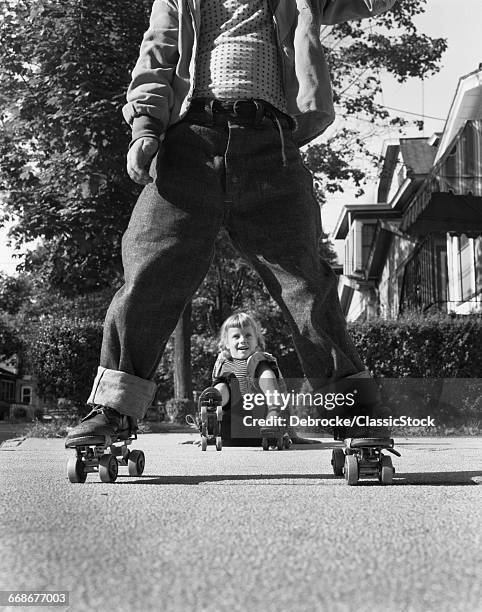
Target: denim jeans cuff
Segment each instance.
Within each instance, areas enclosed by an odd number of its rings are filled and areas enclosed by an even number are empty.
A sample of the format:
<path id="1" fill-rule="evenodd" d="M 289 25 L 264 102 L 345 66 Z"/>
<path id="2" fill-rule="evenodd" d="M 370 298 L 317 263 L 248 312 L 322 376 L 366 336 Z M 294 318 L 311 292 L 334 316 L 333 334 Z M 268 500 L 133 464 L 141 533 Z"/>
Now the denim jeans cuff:
<path id="1" fill-rule="evenodd" d="M 109 369 L 99 366 L 96 377 L 94 381 L 91 393 L 88 399 L 88 403 L 98 404 L 112 408 L 123 414 L 141 419 L 145 414 L 152 402 L 154 398 L 156 390 L 156 384 L 152 381 L 143 379 L 136 376 L 119 371 Z"/>

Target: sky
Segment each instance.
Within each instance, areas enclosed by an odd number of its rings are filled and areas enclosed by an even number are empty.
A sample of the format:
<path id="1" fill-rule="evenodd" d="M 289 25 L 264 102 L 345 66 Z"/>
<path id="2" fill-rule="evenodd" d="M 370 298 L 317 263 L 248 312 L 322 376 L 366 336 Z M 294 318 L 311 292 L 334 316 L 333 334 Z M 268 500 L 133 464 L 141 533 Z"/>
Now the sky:
<path id="1" fill-rule="evenodd" d="M 420 30 L 430 36 L 448 38 L 448 48 L 442 59 L 440 72 L 426 79 L 423 86 L 419 79 L 412 79 L 401 85 L 388 75 L 382 75 L 383 92 L 376 101 L 386 106 L 426 116 L 424 134 L 415 128 L 406 129 L 402 132 L 392 129 L 372 139 L 371 145 L 375 153 L 381 153 L 384 140 L 405 137 L 429 136 L 434 132 L 442 130 L 460 77 L 477 69 L 482 60 L 482 38 L 481 34 L 482 12 L 482 0 L 428 0 L 426 12 L 415 20 Z M 376 183 L 365 186 L 366 195 L 356 201 L 352 189 L 348 188 L 342 196 L 330 196 L 322 211 L 324 230 L 330 233 L 335 226 L 344 204 L 374 202 Z M 6 230 L 0 227 L 0 270 L 13 275 L 17 264 L 12 258 L 13 249 L 7 246 Z M 340 241 L 336 241 L 336 251 L 341 254 L 342 248 Z"/>

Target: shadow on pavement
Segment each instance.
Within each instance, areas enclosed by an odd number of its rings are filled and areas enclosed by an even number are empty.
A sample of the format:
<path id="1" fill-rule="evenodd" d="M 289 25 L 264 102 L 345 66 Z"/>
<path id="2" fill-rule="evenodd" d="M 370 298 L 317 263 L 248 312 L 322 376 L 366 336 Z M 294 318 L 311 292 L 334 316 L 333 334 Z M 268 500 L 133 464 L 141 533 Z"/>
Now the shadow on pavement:
<path id="1" fill-rule="evenodd" d="M 267 481 L 262 484 L 272 484 L 268 481 L 291 480 L 310 480 L 335 479 L 334 474 L 273 474 L 269 475 L 263 474 L 239 474 L 182 476 L 173 476 L 143 475 L 141 480 L 133 480 L 137 477 L 123 477 L 119 476 L 119 483 L 121 478 L 125 478 L 128 480 L 123 484 L 147 484 L 164 485 L 168 484 L 185 485 L 197 485 L 207 483 L 213 483 L 227 481 L 234 482 L 238 481 L 244 483 L 247 481 Z M 286 485 L 292 485 L 292 482 L 287 482 Z M 275 484 L 279 485 L 281 483 L 277 482 Z"/>
<path id="2" fill-rule="evenodd" d="M 302 481 L 311 480 L 315 481 L 330 480 L 339 480 L 340 484 L 344 484 L 344 478 L 337 478 L 331 473 L 326 474 L 273 474 L 269 475 L 261 474 L 242 474 L 178 476 L 143 475 L 142 477 L 119 476 L 118 483 L 129 484 L 158 485 L 195 485 L 227 481 L 234 482 L 258 481 L 252 484 L 260 485 L 259 480 L 264 485 L 268 485 L 273 481 L 277 481 L 285 479 L 290 481 L 283 484 L 290 486 L 297 485 L 291 481 Z M 441 472 L 419 473 L 397 473 L 391 486 L 408 485 L 443 486 L 461 486 L 482 484 L 482 471 L 474 472 Z M 381 486 L 377 479 L 368 480 L 361 479 L 356 486 Z M 280 485 L 284 483 L 277 482 L 272 484 Z"/>

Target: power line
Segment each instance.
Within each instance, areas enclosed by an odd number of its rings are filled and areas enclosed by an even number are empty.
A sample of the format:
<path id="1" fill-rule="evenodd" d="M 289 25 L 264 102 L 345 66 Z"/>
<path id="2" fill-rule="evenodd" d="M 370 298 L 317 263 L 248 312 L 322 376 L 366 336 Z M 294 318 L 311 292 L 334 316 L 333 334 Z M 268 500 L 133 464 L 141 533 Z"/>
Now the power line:
<path id="1" fill-rule="evenodd" d="M 402 113 L 411 115 L 445 122 L 445 119 L 436 117 L 430 116 L 423 114 L 387 106 L 383 104 L 375 103 L 376 106 L 390 110 Z M 347 94 L 341 94 L 342 97 L 346 97 L 350 99 L 359 99 Z"/>

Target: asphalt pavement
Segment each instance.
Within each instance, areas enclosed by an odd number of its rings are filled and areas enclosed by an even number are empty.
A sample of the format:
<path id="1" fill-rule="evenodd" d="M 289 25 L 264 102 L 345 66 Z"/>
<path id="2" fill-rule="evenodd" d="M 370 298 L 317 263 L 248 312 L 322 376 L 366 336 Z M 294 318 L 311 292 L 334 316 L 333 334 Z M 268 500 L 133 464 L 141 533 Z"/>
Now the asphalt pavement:
<path id="1" fill-rule="evenodd" d="M 183 441 L 196 439 L 194 434 L 149 434 L 141 436 L 135 445 L 146 453 L 145 474 L 131 478 L 123 467 L 116 483 L 101 483 L 97 474 L 89 474 L 84 484 L 71 484 L 66 475 L 66 462 L 72 451 L 65 451 L 62 440 L 28 440 L 4 443 L 0 449 L 0 590 L 69 591 L 70 611 L 225 611 L 272 612 L 282 610 L 344 612 L 451 612 L 482 611 L 482 438 L 412 438 L 397 441 L 402 458 L 393 457 L 396 470 L 393 486 L 382 486 L 376 481 L 362 481 L 354 488 L 333 477 L 330 461 L 333 444 L 328 438 L 313 446 L 299 446 L 291 450 L 263 452 L 260 448 L 225 448 L 219 453 L 211 445 L 206 452 Z"/>

